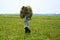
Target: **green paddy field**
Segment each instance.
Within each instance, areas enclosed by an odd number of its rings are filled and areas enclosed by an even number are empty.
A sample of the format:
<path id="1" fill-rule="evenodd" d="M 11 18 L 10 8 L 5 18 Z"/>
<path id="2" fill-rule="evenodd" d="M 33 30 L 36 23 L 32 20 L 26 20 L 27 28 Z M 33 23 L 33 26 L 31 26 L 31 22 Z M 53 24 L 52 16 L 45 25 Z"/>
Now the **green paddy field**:
<path id="1" fill-rule="evenodd" d="M 31 33 L 29 34 L 25 34 L 24 29 L 23 25 L 24 27 L 24 20 L 20 18 L 21 17 L 16 15 L 12 16 L 1 16 L 0 14 L 0 40 L 60 40 L 60 16 L 34 16 L 33 15 L 32 20 L 29 21 L 29 26 L 31 27 L 29 27 L 31 31 Z"/>

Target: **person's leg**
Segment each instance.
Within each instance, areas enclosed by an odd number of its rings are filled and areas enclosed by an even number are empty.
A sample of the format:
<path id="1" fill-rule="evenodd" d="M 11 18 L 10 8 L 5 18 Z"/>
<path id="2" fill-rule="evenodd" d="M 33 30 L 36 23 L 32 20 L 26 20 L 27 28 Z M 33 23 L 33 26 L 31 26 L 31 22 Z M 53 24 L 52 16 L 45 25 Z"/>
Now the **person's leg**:
<path id="1" fill-rule="evenodd" d="M 29 21 L 26 17 L 24 20 L 24 25 L 25 33 L 30 33 L 28 22 Z"/>
<path id="2" fill-rule="evenodd" d="M 25 20 L 24 23 L 24 28 L 29 27 L 28 22 L 28 20 Z"/>

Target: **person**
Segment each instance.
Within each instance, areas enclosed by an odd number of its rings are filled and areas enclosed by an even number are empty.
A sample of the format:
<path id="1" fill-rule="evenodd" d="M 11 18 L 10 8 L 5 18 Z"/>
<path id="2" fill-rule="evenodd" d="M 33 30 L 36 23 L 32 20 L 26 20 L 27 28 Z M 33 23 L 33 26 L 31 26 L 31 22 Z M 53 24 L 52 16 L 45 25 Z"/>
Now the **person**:
<path id="1" fill-rule="evenodd" d="M 29 20 L 25 15 L 24 20 L 24 25 L 25 33 L 30 33 L 31 32 L 29 28 L 29 24 L 28 23 Z"/>
<path id="2" fill-rule="evenodd" d="M 32 14 L 32 10 L 30 6 L 23 6 L 20 12 L 20 17 L 24 19 L 24 25 L 25 33 L 31 33 L 31 30 L 30 32 L 28 21 L 31 20 Z"/>

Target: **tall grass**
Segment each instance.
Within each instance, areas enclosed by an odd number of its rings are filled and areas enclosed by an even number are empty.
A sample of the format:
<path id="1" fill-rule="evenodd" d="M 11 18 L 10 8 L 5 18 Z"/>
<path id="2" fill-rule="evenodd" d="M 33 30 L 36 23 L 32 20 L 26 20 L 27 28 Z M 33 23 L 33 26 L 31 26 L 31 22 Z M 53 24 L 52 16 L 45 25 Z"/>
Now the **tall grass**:
<path id="1" fill-rule="evenodd" d="M 25 34 L 24 29 L 23 25 L 24 27 L 24 20 L 22 19 L 18 16 L 0 16 L 0 40 L 60 40 L 60 16 L 34 16 L 33 15 L 32 20 L 29 21 L 29 27 L 31 31 L 31 33 L 29 34 Z"/>

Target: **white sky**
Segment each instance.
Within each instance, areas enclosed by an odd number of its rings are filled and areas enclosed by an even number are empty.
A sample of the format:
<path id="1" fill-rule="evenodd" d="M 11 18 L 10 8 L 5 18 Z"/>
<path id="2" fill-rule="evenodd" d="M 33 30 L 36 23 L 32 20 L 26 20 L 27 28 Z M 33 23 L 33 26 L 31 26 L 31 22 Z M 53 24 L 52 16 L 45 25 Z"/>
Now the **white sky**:
<path id="1" fill-rule="evenodd" d="M 3 14 L 8 13 L 6 14 L 11 13 L 19 13 L 21 8 L 21 7 L 25 5 L 25 6 L 28 5 L 32 7 L 33 13 L 58 13 L 56 14 L 60 13 L 60 0 L 0 0 L 0 15 L 2 13 Z"/>

